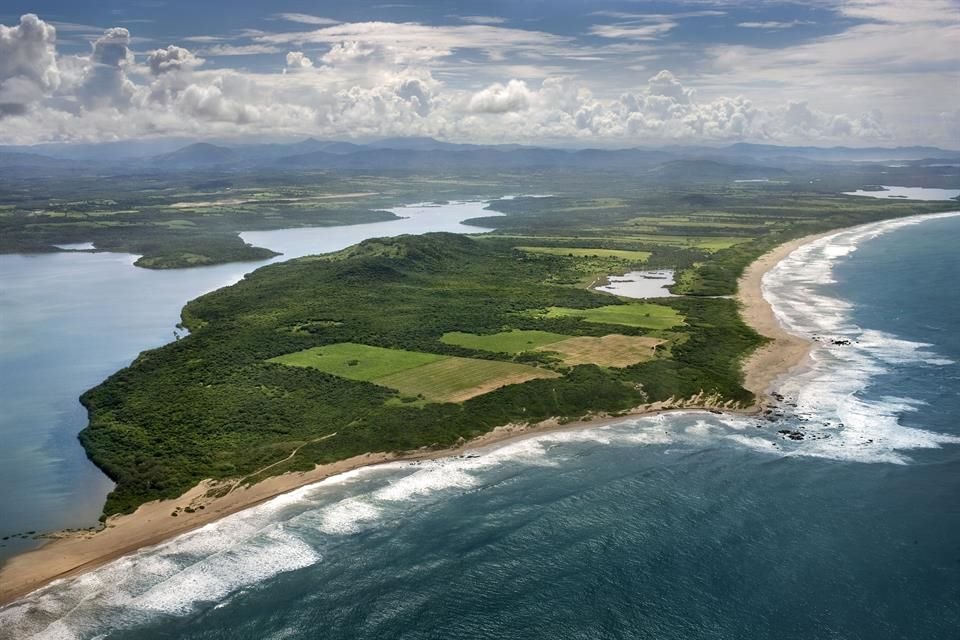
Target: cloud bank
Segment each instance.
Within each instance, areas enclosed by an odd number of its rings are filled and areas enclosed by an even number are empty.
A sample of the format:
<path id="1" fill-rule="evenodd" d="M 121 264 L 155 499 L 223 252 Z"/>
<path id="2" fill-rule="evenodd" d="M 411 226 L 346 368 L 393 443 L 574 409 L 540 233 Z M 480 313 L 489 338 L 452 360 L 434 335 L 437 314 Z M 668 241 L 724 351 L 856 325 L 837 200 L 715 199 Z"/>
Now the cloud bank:
<path id="1" fill-rule="evenodd" d="M 302 31 L 252 32 L 243 43 L 218 42 L 216 37 L 193 38 L 200 50 L 174 43 L 146 51 L 133 51 L 133 35 L 124 27 L 109 28 L 93 40 L 87 53 L 58 53 L 56 27 L 33 14 L 24 15 L 16 26 L 0 26 L 0 142 L 20 144 L 44 141 L 103 140 L 158 136 L 314 136 L 344 139 L 386 136 L 433 136 L 448 140 L 621 146 L 669 143 L 706 143 L 744 140 L 789 143 L 872 144 L 896 139 L 888 122 L 875 108 L 851 113 L 830 92 L 774 91 L 775 100 L 724 91 L 724 87 L 746 87 L 752 82 L 780 82 L 792 73 L 795 87 L 812 82 L 811 59 L 838 77 L 850 72 L 851 59 L 862 65 L 870 54 L 880 57 L 884 29 L 908 30 L 910 39 L 929 35 L 937 7 L 905 13 L 880 0 L 859 0 L 846 5 L 850 15 L 870 18 L 859 30 L 859 50 L 843 34 L 775 52 L 742 46 L 715 47 L 703 70 L 690 82 L 669 70 L 650 66 L 660 59 L 651 41 L 676 28 L 678 16 L 641 16 L 640 22 L 585 26 L 598 43 L 575 43 L 571 37 L 502 26 L 503 19 L 480 16 L 457 16 L 457 24 L 440 27 L 416 23 L 346 23 L 307 14 L 277 14 L 275 22 L 300 24 Z M 576 70 L 576 64 L 615 64 L 622 56 L 648 62 L 635 65 L 626 90 L 612 92 Z M 272 55 L 276 62 L 272 71 L 218 67 L 217 61 L 231 55 Z M 939 131 L 957 131 L 956 105 L 943 105 L 932 118 Z M 470 79 L 470 61 L 453 64 L 454 56 L 465 52 L 480 59 L 484 73 Z"/>

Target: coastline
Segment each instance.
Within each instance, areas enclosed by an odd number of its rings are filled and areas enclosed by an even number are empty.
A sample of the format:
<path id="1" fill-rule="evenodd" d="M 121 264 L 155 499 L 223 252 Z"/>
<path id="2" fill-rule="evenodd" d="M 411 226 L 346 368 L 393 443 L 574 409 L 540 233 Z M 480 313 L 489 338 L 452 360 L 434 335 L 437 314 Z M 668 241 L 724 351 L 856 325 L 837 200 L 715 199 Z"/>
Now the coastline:
<path id="1" fill-rule="evenodd" d="M 275 476 L 251 486 L 233 488 L 223 497 L 207 497 L 207 491 L 220 486 L 205 480 L 178 498 L 144 504 L 132 514 L 111 517 L 101 530 L 67 534 L 34 550 L 14 557 L 0 567 L 0 606 L 4 606 L 57 580 L 73 577 L 146 547 L 153 546 L 294 490 L 352 470 L 392 462 L 441 458 L 494 447 L 515 440 L 560 430 L 597 427 L 630 419 L 673 411 L 705 410 L 749 414 L 761 411 L 768 391 L 779 378 L 803 366 L 813 343 L 787 332 L 780 324 L 762 293 L 762 275 L 797 248 L 829 233 L 804 237 L 778 246 L 749 265 L 739 282 L 737 295 L 744 321 L 771 341 L 744 361 L 745 387 L 758 397 L 755 406 L 745 409 L 734 409 L 703 397 L 643 405 L 621 415 L 600 415 L 572 421 L 549 420 L 535 424 L 505 425 L 470 441 L 442 450 L 433 449 L 399 454 L 371 453 L 316 467 L 310 471 Z"/>
<path id="2" fill-rule="evenodd" d="M 742 319 L 758 333 L 771 340 L 754 352 L 743 362 L 744 387 L 756 395 L 758 405 L 762 405 L 779 379 L 804 368 L 813 345 L 812 341 L 788 332 L 778 320 L 771 306 L 763 296 L 762 283 L 765 274 L 791 253 L 802 246 L 837 232 L 835 230 L 807 236 L 782 244 L 757 259 L 748 266 L 739 280 L 736 298 L 739 304 Z"/>

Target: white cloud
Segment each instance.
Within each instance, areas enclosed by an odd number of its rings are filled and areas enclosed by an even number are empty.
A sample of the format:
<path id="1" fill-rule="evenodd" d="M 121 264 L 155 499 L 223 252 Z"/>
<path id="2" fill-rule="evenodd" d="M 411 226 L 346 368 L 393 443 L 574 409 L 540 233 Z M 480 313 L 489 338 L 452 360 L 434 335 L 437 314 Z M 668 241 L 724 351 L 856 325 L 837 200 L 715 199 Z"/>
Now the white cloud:
<path id="1" fill-rule="evenodd" d="M 313 61 L 302 52 L 298 51 L 292 51 L 287 53 L 286 58 L 286 68 L 289 70 L 300 70 L 313 68 Z"/>
<path id="2" fill-rule="evenodd" d="M 0 117 L 23 113 L 29 104 L 39 100 L 43 95 L 56 89 L 61 84 L 55 49 L 56 29 L 33 14 L 26 14 L 20 18 L 19 24 L 11 28 L 0 24 Z"/>
<path id="3" fill-rule="evenodd" d="M 152 73 L 158 76 L 168 72 L 194 68 L 202 64 L 203 60 L 184 48 L 173 45 L 169 45 L 166 49 L 158 49 L 148 52 L 147 57 L 147 63 Z"/>
<path id="4" fill-rule="evenodd" d="M 276 18 L 290 22 L 313 25 L 329 25 L 338 24 L 340 21 L 324 17 L 300 13 L 280 13 L 275 16 Z"/>
<path id="5" fill-rule="evenodd" d="M 676 27 L 676 23 L 668 20 L 649 24 L 632 24 L 594 25 L 589 29 L 590 34 L 606 38 L 615 39 L 644 40 L 654 40 L 662 36 Z"/>
<path id="6" fill-rule="evenodd" d="M 329 65 L 350 64 L 355 62 L 368 60 L 377 53 L 377 48 L 355 41 L 335 43 L 327 53 L 322 56 L 322 62 Z"/>
<path id="7" fill-rule="evenodd" d="M 81 82 L 77 92 L 77 97 L 86 108 L 111 107 L 122 109 L 127 108 L 136 88 L 126 75 L 126 68 L 133 63 L 134 56 L 130 48 L 131 36 L 127 28 L 115 27 L 108 29 L 92 43 L 92 52 L 84 68 Z"/>
<path id="8" fill-rule="evenodd" d="M 464 22 L 473 24 L 492 25 L 502 24 L 507 21 L 503 18 L 494 16 L 472 15 L 466 15 L 462 16 L 452 16 Z"/>
<path id="9" fill-rule="evenodd" d="M 517 29 L 488 25 L 433 26 L 417 23 L 364 22 L 360 23 L 345 23 L 309 31 L 261 34 L 255 38 L 258 42 L 275 45 L 333 44 L 355 41 L 397 52 L 404 51 L 430 50 L 436 52 L 438 56 L 448 56 L 455 50 L 468 49 L 480 50 L 492 54 L 513 51 L 542 53 L 558 47 L 564 47 L 573 42 L 571 38 L 540 31 Z"/>
<path id="10" fill-rule="evenodd" d="M 513 79 L 505 85 L 496 83 L 474 94 L 469 101 L 469 109 L 474 112 L 489 113 L 502 113 L 526 110 L 530 105 L 532 95 L 525 82 Z"/>
<path id="11" fill-rule="evenodd" d="M 222 56 L 230 57 L 237 56 L 264 55 L 282 52 L 282 48 L 274 45 L 256 44 L 241 45 L 223 44 L 218 44 L 206 48 L 201 51 L 202 54 L 213 57 Z"/>
<path id="12" fill-rule="evenodd" d="M 740 22 L 737 26 L 750 29 L 775 30 L 788 29 L 797 26 L 811 24 L 813 24 L 809 21 L 792 20 L 794 21 L 754 21 Z"/>
<path id="13" fill-rule="evenodd" d="M 684 74 L 684 81 L 668 70 L 653 74 L 637 65 L 676 69 L 661 62 L 677 45 L 645 41 L 672 28 L 674 22 L 659 14 L 639 14 L 638 23 L 592 26 L 606 42 L 486 24 L 433 26 L 416 23 L 344 23 L 289 34 L 248 31 L 220 42 L 218 36 L 199 36 L 209 47 L 196 52 L 174 45 L 150 51 L 135 64 L 127 29 L 104 31 L 87 55 L 56 55 L 55 30 L 38 18 L 25 17 L 17 27 L 0 27 L 0 142 L 118 138 L 154 135 L 309 135 L 331 137 L 429 135 L 453 140 L 614 145 L 750 140 L 793 143 L 872 143 L 881 140 L 927 141 L 917 135 L 958 135 L 955 61 L 957 20 L 907 20 L 886 4 L 860 1 L 849 4 L 850 11 L 870 12 L 870 22 L 856 24 L 845 31 L 776 50 L 728 45 L 709 49 L 697 72 Z M 222 68 L 211 56 L 269 54 L 262 71 Z M 927 17 L 940 0 L 931 0 L 917 10 Z M 901 102 L 919 115 L 898 117 Z M 314 55 L 312 46 L 321 45 L 327 52 Z M 896 129 L 912 122 L 915 130 Z"/>

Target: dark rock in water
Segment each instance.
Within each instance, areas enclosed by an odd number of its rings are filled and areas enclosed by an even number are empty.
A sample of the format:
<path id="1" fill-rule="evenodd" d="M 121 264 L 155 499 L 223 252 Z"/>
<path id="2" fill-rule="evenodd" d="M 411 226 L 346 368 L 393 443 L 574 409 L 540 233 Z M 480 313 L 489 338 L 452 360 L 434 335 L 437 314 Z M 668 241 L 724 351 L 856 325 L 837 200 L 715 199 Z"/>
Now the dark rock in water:
<path id="1" fill-rule="evenodd" d="M 709 412 L 713 414 L 722 415 L 723 412 L 719 410 L 715 409 L 709 409 Z"/>
<path id="2" fill-rule="evenodd" d="M 782 429 L 777 432 L 786 438 L 796 441 L 804 440 L 805 436 L 802 432 L 797 431 L 788 429 Z"/>
<path id="3" fill-rule="evenodd" d="M 830 341 L 833 345 L 840 346 L 848 346 L 852 344 L 850 340 L 846 339 L 834 339 Z"/>

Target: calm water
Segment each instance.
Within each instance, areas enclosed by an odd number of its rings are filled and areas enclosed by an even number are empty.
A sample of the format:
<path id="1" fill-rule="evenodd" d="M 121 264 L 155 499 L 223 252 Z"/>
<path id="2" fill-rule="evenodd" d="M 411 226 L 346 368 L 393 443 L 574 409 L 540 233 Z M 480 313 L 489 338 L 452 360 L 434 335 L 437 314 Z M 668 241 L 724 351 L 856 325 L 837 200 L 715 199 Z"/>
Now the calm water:
<path id="1" fill-rule="evenodd" d="M 915 187 L 883 186 L 881 190 L 858 190 L 851 192 L 846 192 L 845 195 L 853 195 L 885 199 L 903 199 L 910 200 L 943 201 L 954 200 L 960 197 L 960 190 L 954 189 L 946 189 Z"/>
<path id="2" fill-rule="evenodd" d="M 620 275 L 607 276 L 608 283 L 602 286 L 596 287 L 596 290 L 624 297 L 642 299 L 673 296 L 667 288 L 675 283 L 673 270 L 659 270 L 657 271 L 633 271 Z"/>
<path id="3" fill-rule="evenodd" d="M 170 342 L 183 305 L 199 295 L 233 283 L 260 265 L 301 256 L 343 249 L 366 238 L 440 231 L 475 233 L 483 229 L 461 225 L 460 220 L 491 214 L 481 202 L 461 202 L 438 206 L 412 206 L 391 210 L 404 220 L 338 227 L 267 231 L 241 234 L 246 242 L 284 253 L 270 261 L 176 270 L 154 271 L 133 267 L 136 256 L 112 253 L 66 253 L 31 255 L 0 255 L 0 433 L 3 443 L 0 453 L 0 537 L 30 531 L 46 531 L 95 525 L 106 495 L 113 486 L 87 459 L 75 436 L 86 424 L 86 414 L 77 397 L 131 361 L 140 351 Z M 37 544 L 31 540 L 0 541 L 0 559 Z M 70 248 L 90 248 L 85 243 Z"/>
<path id="4" fill-rule="evenodd" d="M 398 464 L 352 473 L 288 495 L 40 592 L 0 612 L 0 638 L 258 639 L 275 638 L 606 638 L 949 639 L 960 629 L 960 336 L 960 291 L 956 286 L 960 217 L 930 217 L 845 231 L 807 246 L 766 277 L 765 287 L 783 322 L 799 333 L 820 338 L 810 370 L 782 382 L 785 417 L 778 422 L 694 413 L 668 415 L 523 440 L 470 459 L 457 458 L 416 465 Z M 798 430 L 805 440 L 788 440 L 779 429 Z"/>

